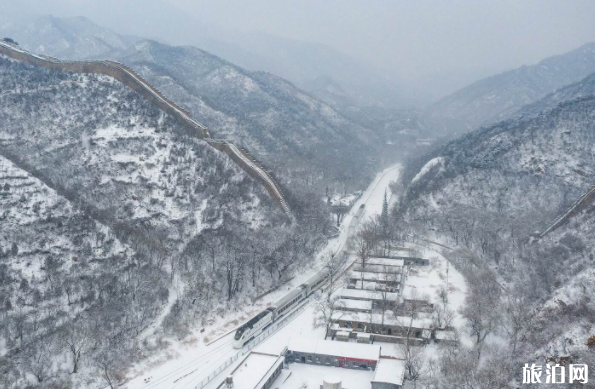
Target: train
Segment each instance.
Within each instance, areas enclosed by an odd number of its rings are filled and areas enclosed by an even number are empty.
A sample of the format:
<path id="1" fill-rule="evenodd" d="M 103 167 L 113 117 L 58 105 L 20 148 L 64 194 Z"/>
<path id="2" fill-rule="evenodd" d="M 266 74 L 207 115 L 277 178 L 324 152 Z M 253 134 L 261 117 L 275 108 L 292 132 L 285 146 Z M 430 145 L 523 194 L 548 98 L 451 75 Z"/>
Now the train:
<path id="1" fill-rule="evenodd" d="M 325 267 L 309 279 L 281 299 L 270 306 L 265 310 L 255 316 L 236 330 L 232 344 L 234 348 L 240 349 L 271 325 L 297 305 L 311 295 L 323 285 L 324 281 L 328 279 L 330 270 Z"/>

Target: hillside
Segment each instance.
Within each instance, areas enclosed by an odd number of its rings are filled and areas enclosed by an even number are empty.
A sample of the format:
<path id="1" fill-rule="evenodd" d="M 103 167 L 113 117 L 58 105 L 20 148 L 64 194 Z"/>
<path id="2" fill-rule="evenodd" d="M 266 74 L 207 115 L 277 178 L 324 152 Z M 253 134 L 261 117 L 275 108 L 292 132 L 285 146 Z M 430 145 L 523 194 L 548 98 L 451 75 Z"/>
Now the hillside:
<path id="1" fill-rule="evenodd" d="M 22 26 L 16 25 L 5 32 L 29 50 L 66 59 L 112 59 L 125 63 L 190 112 L 194 118 L 209 126 L 213 137 L 229 140 L 245 148 L 271 170 L 288 192 L 298 193 L 330 190 L 359 189 L 368 181 L 376 167 L 400 158 L 416 145 L 417 138 L 426 137 L 419 113 L 410 109 L 396 108 L 402 105 L 391 94 L 394 88 L 364 66 L 322 46 L 281 41 L 265 36 L 244 37 L 253 45 L 242 47 L 214 41 L 203 42 L 208 50 L 240 64 L 243 68 L 202 50 L 190 46 L 176 47 L 152 41 L 123 36 L 96 25 L 88 19 L 44 17 Z M 109 47 L 86 42 L 96 40 L 98 36 L 114 36 Z M 243 55 L 246 47 L 267 54 L 263 58 L 258 53 L 256 62 Z M 245 70 L 262 68 L 263 63 L 270 64 L 265 69 L 286 79 L 264 72 Z M 278 58 L 270 59 L 270 49 L 277 47 Z M 385 92 L 373 92 L 374 86 L 381 86 Z M 63 50 L 60 42 L 67 42 L 68 50 Z M 71 38 L 73 30 L 81 44 Z M 370 75 L 372 81 L 363 78 L 362 74 Z M 47 29 L 53 32 L 46 36 L 42 33 Z M 347 80 L 358 81 L 354 86 Z"/>
<path id="2" fill-rule="evenodd" d="M 595 95 L 595 73 L 594 73 L 577 82 L 564 87 L 560 88 L 531 104 L 525 106 L 508 116 L 512 118 L 535 116 L 554 108 L 561 103 L 570 100 L 577 98 L 591 96 Z"/>
<path id="3" fill-rule="evenodd" d="M 52 71 L 0 56 L 0 172 L 1 176 L 0 203 L 0 276 L 3 280 L 0 296 L 6 314 L 1 316 L 0 353 L 3 387 L 22 387 L 27 382 L 48 382 L 64 388 L 71 380 L 76 388 L 99 384 L 102 368 L 121 378 L 131 363 L 151 352 L 138 343 L 141 336 L 167 345 L 167 337 L 184 337 L 212 315 L 215 308 L 224 313 L 229 303 L 251 298 L 274 285 L 310 260 L 325 230 L 325 224 L 288 225 L 285 215 L 259 182 L 250 177 L 226 156 L 196 137 L 190 137 L 182 124 L 134 91 L 108 76 Z M 65 345 L 72 340 L 83 351 L 79 362 Z M 247 262 L 247 247 L 254 258 Z M 84 374 L 70 374 L 75 368 Z"/>
<path id="4" fill-rule="evenodd" d="M 535 65 L 525 66 L 478 81 L 462 89 L 432 105 L 428 110 L 428 126 L 434 129 L 437 135 L 459 135 L 482 126 L 488 126 L 505 118 L 525 105 L 532 103 L 536 101 L 557 89 L 579 81 L 595 71 L 595 43 L 589 43 L 573 51 L 560 55 L 547 58 Z"/>
<path id="5" fill-rule="evenodd" d="M 491 306 L 496 314 L 488 332 L 504 341 L 496 341 L 487 348 L 486 358 L 516 366 L 532 362 L 543 365 L 547 362 L 569 359 L 573 363 L 593 363 L 593 353 L 587 349 L 587 339 L 594 334 L 595 307 L 591 299 L 594 286 L 591 280 L 595 245 L 591 237 L 594 226 L 593 207 L 589 207 L 543 239 L 534 241 L 535 232 L 544 230 L 577 199 L 586 192 L 595 180 L 595 159 L 592 152 L 595 139 L 595 95 L 576 97 L 569 92 L 567 96 L 573 98 L 539 114 L 512 119 L 468 134 L 410 165 L 402 183 L 406 191 L 395 210 L 400 235 L 420 235 L 439 241 L 455 249 L 447 253 L 451 263 L 470 280 L 471 288 L 480 290 L 487 277 L 498 281 L 501 289 L 500 297 Z M 503 370 L 512 379 L 520 379 L 520 370 L 508 368 Z M 448 374 L 442 378 L 452 386 L 458 377 Z M 551 101 L 547 97 L 542 103 L 545 108 Z"/>
<path id="6" fill-rule="evenodd" d="M 60 18 L 48 15 L 40 17 L 24 23 L 9 26 L 0 30 L 4 34 L 8 36 L 18 36 L 18 41 L 21 46 L 35 53 L 50 55 L 58 58 L 81 59 L 108 57 L 112 51 L 124 49 L 139 39 L 138 38 L 117 34 L 110 30 L 97 25 L 85 17 L 76 17 Z"/>
<path id="7" fill-rule="evenodd" d="M 341 181 L 347 184 L 362 183 L 372 164 L 371 155 L 378 142 L 373 132 L 351 122 L 327 105 L 301 91 L 287 81 L 267 73 L 249 72 L 204 51 L 191 47 L 172 47 L 152 41 L 142 41 L 117 56 L 120 60 L 130 66 L 212 129 L 212 136 L 231 140 L 245 147 L 269 166 L 275 166 L 275 174 L 290 187 L 298 185 L 297 178 L 306 173 L 318 184 L 323 175 L 333 183 Z"/>
<path id="8" fill-rule="evenodd" d="M 591 96 L 568 101 L 537 117 L 507 121 L 469 134 L 420 159 L 418 164 L 412 164 L 405 176 L 409 183 L 403 206 L 436 216 L 447 209 L 459 208 L 505 216 L 514 214 L 521 220 L 533 212 L 541 214 L 538 218 L 532 217 L 533 228 L 539 228 L 539 223 L 549 220 L 578 197 L 593 181 L 595 170 L 591 147 L 595 134 L 592 130 L 595 119 L 592 109 L 595 105 L 595 97 Z"/>

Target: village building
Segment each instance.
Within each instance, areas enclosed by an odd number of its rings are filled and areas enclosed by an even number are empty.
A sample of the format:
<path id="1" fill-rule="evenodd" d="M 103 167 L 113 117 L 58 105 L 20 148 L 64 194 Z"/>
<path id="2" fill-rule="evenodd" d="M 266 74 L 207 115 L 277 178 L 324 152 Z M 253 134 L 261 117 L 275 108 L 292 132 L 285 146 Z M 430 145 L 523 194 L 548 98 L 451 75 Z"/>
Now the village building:
<path id="1" fill-rule="evenodd" d="M 372 302 L 370 301 L 359 300 L 345 299 L 337 299 L 336 304 L 341 311 L 362 312 L 372 312 Z"/>
<path id="2" fill-rule="evenodd" d="M 377 291 L 373 291 L 357 289 L 342 289 L 338 292 L 338 296 L 342 299 L 358 300 L 363 301 L 368 301 L 372 302 L 374 308 L 379 304 L 383 304 L 387 302 L 398 303 L 400 302 L 400 297 L 399 293 L 383 292 Z"/>
<path id="3" fill-rule="evenodd" d="M 304 338 L 292 338 L 289 342 L 285 359 L 287 363 L 302 363 L 331 366 L 356 369 L 374 369 L 380 358 L 381 347 L 377 345 L 360 344 L 351 342 L 339 342 L 327 340 L 320 340 Z"/>
<path id="4" fill-rule="evenodd" d="M 404 361 L 395 359 L 381 359 L 377 365 L 371 384 L 371 389 L 399 389 L 403 386 L 405 370 Z"/>
<path id="5" fill-rule="evenodd" d="M 228 388 L 239 389 L 269 389 L 280 375 L 282 374 L 283 370 L 284 359 L 283 355 L 276 355 L 256 352 L 252 351 L 228 374 L 229 375 L 214 388 L 219 389 L 224 389 Z"/>
<path id="6" fill-rule="evenodd" d="M 415 345 L 420 346 L 426 344 L 432 337 L 432 321 L 429 317 L 414 318 L 403 316 L 399 316 L 395 317 L 392 312 L 386 311 L 383 318 L 381 313 L 343 312 L 334 312 L 332 317 L 333 325 L 331 326 L 329 335 L 334 338 L 338 332 L 345 332 L 349 333 L 351 339 L 357 339 L 357 334 L 362 332 L 372 334 L 371 339 L 372 343 L 377 341 L 395 343 L 404 343 L 408 341 L 411 345 Z"/>

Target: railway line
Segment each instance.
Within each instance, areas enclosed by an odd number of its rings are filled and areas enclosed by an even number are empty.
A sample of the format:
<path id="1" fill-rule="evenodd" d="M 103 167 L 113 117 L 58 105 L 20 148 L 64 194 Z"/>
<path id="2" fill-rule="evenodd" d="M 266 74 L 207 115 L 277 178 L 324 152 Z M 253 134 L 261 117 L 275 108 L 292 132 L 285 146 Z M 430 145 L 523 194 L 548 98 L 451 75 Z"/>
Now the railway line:
<path id="1" fill-rule="evenodd" d="M 323 266 L 321 271 L 315 273 L 306 281 L 271 305 L 279 308 L 288 307 L 272 324 L 254 336 L 254 340 L 250 340 L 240 349 L 233 348 L 235 331 L 227 334 L 206 346 L 206 350 L 200 355 L 174 367 L 157 378 L 152 378 L 147 382 L 139 382 L 127 387 L 131 389 L 201 389 L 214 379 L 219 379 L 243 355 L 248 352 L 259 343 L 267 342 L 270 337 L 292 323 L 297 318 L 304 314 L 312 302 L 312 291 L 326 288 L 329 284 L 329 278 L 323 274 L 327 269 Z M 354 206 L 353 211 L 343 219 L 346 227 L 342 230 L 339 238 L 321 252 L 326 252 L 330 249 L 336 255 L 345 249 L 346 241 L 357 231 L 357 227 L 366 216 L 378 213 L 381 207 L 384 189 L 393 178 L 398 176 L 399 165 L 387 169 L 378 175 Z M 295 297 L 304 291 L 302 284 L 316 284 L 310 292 L 306 289 L 306 295 L 290 304 L 286 303 L 293 301 Z M 334 278 L 338 277 L 351 265 L 352 261 L 347 261 L 341 269 L 337 269 Z M 317 284 L 320 279 L 325 281 Z"/>

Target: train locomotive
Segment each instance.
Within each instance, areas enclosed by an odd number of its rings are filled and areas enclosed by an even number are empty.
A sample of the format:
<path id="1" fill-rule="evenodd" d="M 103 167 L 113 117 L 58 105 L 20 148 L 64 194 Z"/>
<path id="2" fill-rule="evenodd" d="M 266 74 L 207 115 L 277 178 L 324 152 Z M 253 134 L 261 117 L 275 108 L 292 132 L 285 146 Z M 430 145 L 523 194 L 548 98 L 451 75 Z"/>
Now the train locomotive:
<path id="1" fill-rule="evenodd" d="M 237 329 L 232 343 L 234 348 L 239 349 L 249 342 L 285 314 L 320 288 L 329 275 L 329 268 L 324 268 L 301 285 L 241 326 Z"/>

